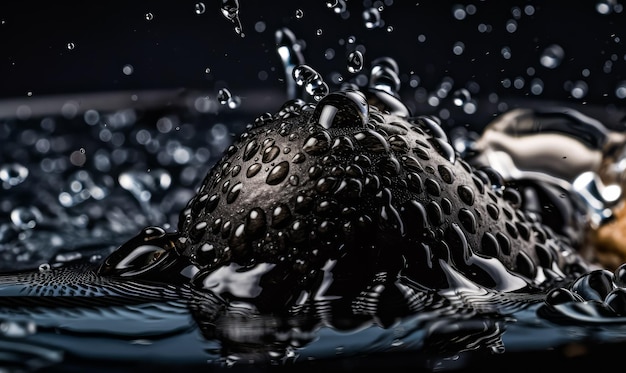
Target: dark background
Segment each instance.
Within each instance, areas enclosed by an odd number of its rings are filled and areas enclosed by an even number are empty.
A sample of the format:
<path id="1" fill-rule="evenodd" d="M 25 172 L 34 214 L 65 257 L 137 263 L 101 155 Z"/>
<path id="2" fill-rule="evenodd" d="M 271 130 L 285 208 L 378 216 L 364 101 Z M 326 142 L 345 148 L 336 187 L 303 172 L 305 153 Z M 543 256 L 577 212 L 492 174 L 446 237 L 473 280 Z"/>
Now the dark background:
<path id="1" fill-rule="evenodd" d="M 68 1 L 46 2 L 3 1 L 0 7 L 0 98 L 40 97 L 53 94 L 132 90 L 184 88 L 212 92 L 224 86 L 243 97 L 242 108 L 251 89 L 269 95 L 282 95 L 285 91 L 285 75 L 275 48 L 274 31 L 288 26 L 305 45 L 303 52 L 307 63 L 319 71 L 328 81 L 331 73 L 339 73 L 349 80 L 345 59 L 348 48 L 345 42 L 351 36 L 365 48 L 366 67 L 378 56 L 391 56 L 399 63 L 404 96 L 413 101 L 416 88 L 407 84 L 411 75 L 418 76 L 421 90 L 433 93 L 444 79 L 451 78 L 455 89 L 472 85 L 475 97 L 486 97 L 494 92 L 500 99 L 513 98 L 547 101 L 552 100 L 580 105 L 606 105 L 621 107 L 625 101 L 615 95 L 617 85 L 625 78 L 626 12 L 614 0 L 578 1 L 501 1 L 497 0 L 451 1 L 374 1 L 349 0 L 343 17 L 328 8 L 325 1 L 240 1 L 240 17 L 246 37 L 242 38 L 233 31 L 233 25 L 220 12 L 221 1 L 205 0 L 206 11 L 198 16 L 195 11 L 196 1 Z M 539 63 L 541 52 L 550 44 L 559 44 L 565 52 L 563 62 L 556 69 L 548 69 Z M 361 13 L 371 5 L 383 5 L 381 16 L 386 25 L 375 29 L 366 29 Z M 579 79 L 588 85 L 587 95 L 575 99 L 566 87 Z M 454 7 L 466 8 L 473 5 L 476 11 L 460 20 L 453 16 Z M 544 82 L 543 92 L 537 95 L 530 92 L 530 81 L 535 77 Z M 503 87 L 502 80 L 521 78 L 526 82 L 522 88 Z M 452 53 L 453 45 L 460 41 L 466 45 L 462 55 Z M 506 31 L 506 24 L 512 20 L 518 25 L 515 32 Z M 504 46 L 511 50 L 511 59 L 505 59 L 500 52 Z M 328 48 L 335 50 L 335 57 L 329 60 L 323 56 Z M 125 75 L 121 69 L 128 64 L 133 66 L 133 74 Z M 598 12 L 597 5 L 608 5 L 608 15 Z M 478 32 L 480 23 L 491 27 L 491 32 Z M 261 33 L 254 29 L 258 22 L 264 23 L 266 29 Z M 304 11 L 304 18 L 296 18 L 296 9 Z M 529 4 L 535 12 L 529 15 L 524 12 Z M 146 13 L 153 13 L 153 20 L 146 20 Z M 68 43 L 74 43 L 75 49 L 68 49 Z M 583 69 L 588 69 L 588 77 L 583 76 Z M 419 43 L 419 34 L 427 38 Z"/>

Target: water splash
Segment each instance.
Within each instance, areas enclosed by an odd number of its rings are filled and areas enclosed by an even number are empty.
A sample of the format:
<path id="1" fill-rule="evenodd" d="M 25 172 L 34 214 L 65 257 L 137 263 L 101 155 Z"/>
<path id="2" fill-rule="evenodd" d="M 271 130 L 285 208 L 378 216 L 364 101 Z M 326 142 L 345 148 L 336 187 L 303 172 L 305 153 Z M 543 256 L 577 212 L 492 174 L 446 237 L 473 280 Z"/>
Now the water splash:
<path id="1" fill-rule="evenodd" d="M 319 101 L 328 94 L 329 90 L 328 86 L 318 72 L 308 65 L 298 65 L 293 70 L 292 75 L 296 85 L 303 88 L 308 95 L 312 96 L 315 101 Z"/>
<path id="2" fill-rule="evenodd" d="M 303 93 L 302 90 L 298 91 L 299 86 L 293 78 L 293 71 L 296 66 L 304 64 L 304 58 L 302 54 L 301 46 L 297 41 L 295 34 L 289 28 L 281 28 L 275 32 L 275 38 L 276 48 L 282 63 L 286 78 L 287 98 L 291 100 L 296 98 L 303 97 Z"/>
<path id="3" fill-rule="evenodd" d="M 239 4 L 239 0 L 221 0 L 221 12 L 224 17 L 228 20 L 233 23 L 235 32 L 241 37 L 245 37 L 240 19 L 239 18 L 239 11 L 240 9 Z"/>

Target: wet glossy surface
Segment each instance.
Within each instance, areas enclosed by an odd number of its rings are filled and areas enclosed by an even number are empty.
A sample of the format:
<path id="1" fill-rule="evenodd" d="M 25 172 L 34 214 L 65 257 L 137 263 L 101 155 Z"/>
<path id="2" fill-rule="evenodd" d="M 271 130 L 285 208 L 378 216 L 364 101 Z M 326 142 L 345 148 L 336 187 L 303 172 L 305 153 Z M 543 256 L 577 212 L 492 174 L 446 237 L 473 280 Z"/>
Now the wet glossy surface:
<path id="1" fill-rule="evenodd" d="M 520 70 L 505 61 L 518 61 L 524 50 L 517 42 L 478 53 L 461 32 L 449 44 L 438 25 L 430 24 L 415 35 L 420 53 L 395 53 L 398 57 L 419 56 L 418 62 L 398 64 L 389 51 L 377 56 L 367 38 L 336 34 L 338 46 L 328 42 L 332 22 L 312 26 L 310 35 L 283 27 L 316 18 L 314 8 L 292 4 L 292 22 L 284 18 L 280 27 L 265 18 L 250 24 L 244 4 L 224 0 L 214 12 L 232 33 L 232 51 L 212 50 L 227 62 L 238 59 L 238 41 L 270 35 L 278 58 L 272 68 L 255 71 L 264 88 L 280 82 L 279 94 L 252 96 L 233 81 L 216 83 L 212 96 L 193 92 L 140 92 L 79 97 L 43 97 L 28 90 L 27 98 L 1 103 L 0 148 L 1 211 L 0 224 L 0 365 L 11 371 L 133 370 L 139 367 L 159 371 L 215 371 L 389 369 L 415 371 L 507 371 L 530 364 L 534 371 L 588 369 L 618 361 L 625 334 L 624 269 L 594 270 L 584 231 L 610 222 L 615 204 L 621 197 L 622 141 L 614 121 L 595 121 L 570 107 L 611 119 L 620 115 L 613 103 L 624 97 L 622 81 L 598 90 L 599 76 L 611 76 L 620 56 L 612 49 L 621 42 L 619 32 L 605 32 L 602 52 L 583 47 L 588 55 L 596 53 L 606 61 L 578 67 L 570 44 L 535 38 L 536 56 Z M 505 18 L 488 18 L 482 4 L 446 4 L 446 17 L 489 40 L 500 32 L 516 35 L 555 9 L 527 3 L 507 6 Z M 356 20 L 370 32 L 409 34 L 395 15 L 401 5 L 388 2 L 354 4 L 338 1 L 320 5 L 347 26 Z M 620 3 L 597 2 L 592 13 L 610 27 L 622 11 Z M 153 27 L 169 16 L 155 8 L 139 12 L 141 23 Z M 131 81 L 146 71 L 141 64 L 124 61 L 118 72 Z M 88 43 L 72 40 L 60 44 L 70 59 L 89 49 Z M 203 80 L 226 79 L 217 65 L 201 66 Z M 305 65 L 303 53 L 323 53 L 323 63 Z M 198 18 L 210 13 L 202 2 L 188 9 Z M 446 44 L 446 64 L 432 49 Z M 559 90 L 567 93 L 558 105 L 549 102 Z M 538 100 L 505 99 L 516 92 Z M 328 72 L 331 61 L 340 61 L 341 69 Z M 24 62 L 9 55 L 18 72 Z M 580 67 L 582 77 L 562 73 Z M 13 30 L 13 17 L 0 25 Z M 410 20 L 411 32 L 421 23 Z M 541 141 L 559 145 L 546 148 Z M 582 249 L 583 259 L 572 252 Z"/>

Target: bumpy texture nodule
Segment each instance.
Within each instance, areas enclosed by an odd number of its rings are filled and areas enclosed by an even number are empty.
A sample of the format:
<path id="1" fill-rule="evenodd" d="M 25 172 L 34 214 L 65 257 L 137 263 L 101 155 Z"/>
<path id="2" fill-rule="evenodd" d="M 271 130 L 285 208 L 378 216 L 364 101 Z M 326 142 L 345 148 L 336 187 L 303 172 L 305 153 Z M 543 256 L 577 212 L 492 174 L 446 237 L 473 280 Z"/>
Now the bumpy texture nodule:
<path id="1" fill-rule="evenodd" d="M 368 284 L 376 276 L 396 280 L 399 276 L 431 289 L 451 288 L 449 269 L 483 287 L 496 290 L 516 290 L 518 281 L 537 289 L 553 280 L 577 275 L 585 271 L 585 264 L 569 245 L 535 218 L 520 209 L 521 197 L 518 191 L 504 186 L 496 173 L 489 170 L 474 170 L 456 155 L 437 119 L 430 116 L 406 117 L 390 113 L 368 104 L 359 92 L 334 92 L 315 105 L 294 101 L 288 103 L 276 114 L 263 116 L 229 148 L 222 159 L 205 178 L 197 194 L 181 214 L 177 250 L 207 273 L 233 262 L 245 269 L 260 263 L 276 264 L 263 280 L 263 287 L 305 287 L 315 281 L 328 261 L 338 259 L 333 273 L 335 281 Z"/>

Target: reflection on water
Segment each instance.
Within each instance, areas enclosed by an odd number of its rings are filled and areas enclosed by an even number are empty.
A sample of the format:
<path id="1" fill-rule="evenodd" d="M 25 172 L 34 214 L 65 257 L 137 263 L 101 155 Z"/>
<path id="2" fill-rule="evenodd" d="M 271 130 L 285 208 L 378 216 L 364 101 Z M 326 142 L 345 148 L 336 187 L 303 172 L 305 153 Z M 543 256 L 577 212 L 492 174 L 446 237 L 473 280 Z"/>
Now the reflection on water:
<path id="1" fill-rule="evenodd" d="M 105 366 L 126 372 L 139 365 L 151 369 L 264 369 L 333 370 L 366 368 L 452 371 L 475 368 L 501 370 L 530 358 L 543 357 L 569 368 L 598 358 L 610 361 L 611 347 L 599 352 L 597 345 L 622 346 L 626 337 L 626 297 L 623 266 L 593 271 L 572 281 L 559 268 L 571 253 L 551 247 L 536 250 L 543 269 L 531 279 L 508 273 L 496 259 L 474 256 L 469 262 L 494 271 L 487 274 L 462 274 L 441 263 L 447 286 L 430 285 L 424 274 L 391 282 L 379 275 L 355 303 L 326 291 L 332 286 L 335 261 L 325 263 L 316 297 L 295 304 L 284 314 L 259 312 L 259 305 L 239 299 L 262 292 L 256 280 L 274 268 L 265 262 L 251 270 L 236 263 L 196 276 L 199 269 L 168 257 L 180 215 L 210 169 L 234 141 L 232 135 L 269 123 L 272 115 L 260 115 L 256 121 L 239 111 L 243 98 L 222 87 L 213 99 L 204 94 L 181 99 L 186 105 L 141 107 L 135 97 L 121 105 L 84 107 L 69 99 L 59 111 L 41 115 L 37 105 L 19 104 L 14 115 L 0 120 L 0 212 L 0 365 L 10 371 L 66 371 Z M 460 156 L 476 167 L 484 167 L 483 182 L 564 237 L 568 245 L 585 248 L 586 258 L 593 260 L 593 248 L 588 245 L 587 230 L 609 225 L 622 198 L 624 135 L 575 110 L 558 106 L 512 110 L 495 95 L 488 97 L 502 115 L 484 123 L 484 130 L 420 119 L 433 137 L 434 149 L 452 163 Z M 388 112 L 403 118 L 425 107 L 447 120 L 455 112 L 470 115 L 489 110 L 479 104 L 478 84 L 459 85 L 446 77 L 431 91 L 420 86 L 420 76 L 400 70 L 393 57 L 372 58 L 349 37 L 345 65 L 349 75 L 331 74 L 327 80 L 314 67 L 304 64 L 303 45 L 287 27 L 276 31 L 275 40 L 289 101 L 277 113 L 286 121 L 307 111 L 325 130 L 383 120 L 353 89 L 369 90 L 368 103 L 385 108 Z M 365 28 L 392 31 L 394 26 L 386 23 L 384 9 L 392 3 L 367 4 L 361 12 Z M 542 78 L 529 76 L 502 79 L 502 86 L 540 96 L 545 88 Z M 537 62 L 547 69 L 557 69 L 564 63 L 565 51 L 554 43 L 543 48 Z M 221 1 L 221 13 L 244 38 L 238 1 Z M 354 137 L 364 147 L 404 148 L 401 136 L 388 143 L 364 132 Z M 529 5 L 514 8 L 505 30 L 514 34 L 523 17 L 531 17 L 539 9 Z M 574 80 L 564 85 L 573 98 L 582 99 L 590 92 L 585 80 Z M 475 14 L 476 6 L 454 5 L 450 15 L 460 21 Z M 327 9 L 343 18 L 350 18 L 346 1 L 326 1 Z M 313 136 L 302 147 L 310 156 L 330 145 Z M 287 171 L 275 164 L 268 185 L 286 180 Z M 621 12 L 619 4 L 598 2 L 597 13 Z M 400 102 L 400 84 L 414 88 L 413 101 Z M 178 274 L 165 279 L 144 275 L 156 268 Z M 456 261 L 468 250 L 462 240 L 450 250 Z M 458 188 L 458 198 L 466 203 L 475 199 L 471 189 Z M 546 284 L 555 289 L 547 294 L 529 291 L 528 285 Z M 477 285 L 481 276 L 498 279 L 495 289 Z M 467 45 L 458 40 L 451 51 L 461 57 Z M 625 97 L 623 81 L 615 86 L 615 98 Z M 501 48 L 502 59 L 511 59 L 511 48 Z M 491 24 L 479 23 L 478 32 L 490 32 Z M 195 13 L 204 14 L 205 4 L 195 3 Z M 307 10 L 296 9 L 295 18 L 306 18 Z M 349 139 L 332 147 L 351 147 Z M 223 299 L 222 293 L 233 295 L 235 299 Z M 103 276 L 108 271 L 123 278 Z M 113 268 L 102 263 L 110 257 Z"/>

